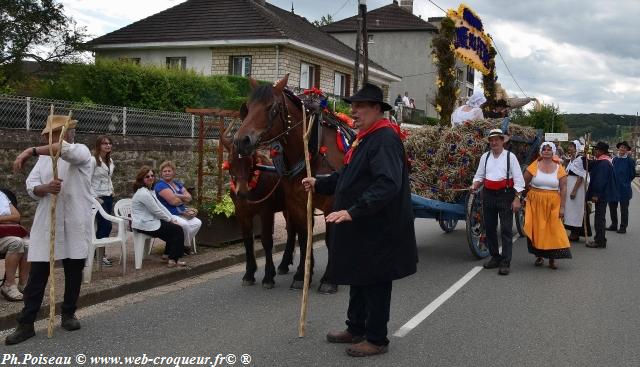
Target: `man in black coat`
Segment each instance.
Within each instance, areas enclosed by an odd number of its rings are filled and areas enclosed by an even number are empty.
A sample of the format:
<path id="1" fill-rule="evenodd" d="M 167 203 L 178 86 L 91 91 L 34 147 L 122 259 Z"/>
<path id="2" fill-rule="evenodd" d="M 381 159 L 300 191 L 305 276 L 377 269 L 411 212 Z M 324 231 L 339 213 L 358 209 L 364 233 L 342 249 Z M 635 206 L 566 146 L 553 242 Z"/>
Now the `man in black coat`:
<path id="1" fill-rule="evenodd" d="M 376 86 L 367 83 L 357 94 L 346 100 L 351 106 L 353 119 L 358 131 L 357 138 L 345 156 L 345 167 L 328 177 L 303 179 L 303 184 L 308 191 L 313 188 L 320 194 L 335 195 L 334 211 L 326 216 L 326 222 L 333 226 L 329 273 L 335 283 L 350 285 L 350 298 L 345 331 L 328 333 L 327 340 L 333 343 L 352 343 L 346 352 L 352 356 L 367 356 L 384 353 L 388 350 L 387 325 L 389 319 L 392 281 L 415 273 L 418 259 L 410 194 L 408 167 L 399 127 L 383 117 L 383 112 L 392 108 L 383 99 L 382 91 Z"/>

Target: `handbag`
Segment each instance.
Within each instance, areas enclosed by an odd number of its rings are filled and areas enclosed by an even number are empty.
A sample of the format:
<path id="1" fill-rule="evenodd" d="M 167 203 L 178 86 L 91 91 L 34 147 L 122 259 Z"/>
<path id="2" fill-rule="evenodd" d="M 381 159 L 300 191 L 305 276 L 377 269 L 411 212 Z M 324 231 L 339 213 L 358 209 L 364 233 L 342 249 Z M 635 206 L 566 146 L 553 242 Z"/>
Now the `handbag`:
<path id="1" fill-rule="evenodd" d="M 22 225 L 13 223 L 5 223 L 0 225 L 0 238 L 12 236 L 13 237 L 18 237 L 22 238 L 27 237 L 29 233 Z"/>

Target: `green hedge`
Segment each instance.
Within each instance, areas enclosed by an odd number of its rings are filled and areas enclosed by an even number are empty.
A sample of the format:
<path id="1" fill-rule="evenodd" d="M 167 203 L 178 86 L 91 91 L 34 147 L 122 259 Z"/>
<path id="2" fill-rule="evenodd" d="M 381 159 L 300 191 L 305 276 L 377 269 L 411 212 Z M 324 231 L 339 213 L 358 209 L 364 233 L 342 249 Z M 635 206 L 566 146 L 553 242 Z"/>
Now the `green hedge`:
<path id="1" fill-rule="evenodd" d="M 211 76 L 203 76 L 189 70 L 185 71 L 145 65 L 138 65 L 127 62 L 98 59 L 95 64 L 79 64 L 65 65 L 59 72 L 51 77 L 36 94 L 41 97 L 91 103 L 180 112 L 184 112 L 186 108 L 220 108 L 236 110 L 245 101 L 250 89 L 247 78 L 223 75 Z"/>

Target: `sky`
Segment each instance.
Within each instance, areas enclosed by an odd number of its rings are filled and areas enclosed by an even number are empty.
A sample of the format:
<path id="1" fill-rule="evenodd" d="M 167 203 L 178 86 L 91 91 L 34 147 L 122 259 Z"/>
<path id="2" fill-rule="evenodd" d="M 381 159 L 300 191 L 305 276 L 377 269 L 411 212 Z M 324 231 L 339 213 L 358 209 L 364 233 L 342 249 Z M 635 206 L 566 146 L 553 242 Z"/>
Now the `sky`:
<path id="1" fill-rule="evenodd" d="M 562 113 L 597 113 L 636 114 L 640 109 L 640 42 L 636 23 L 640 20 L 640 0 L 527 0 L 468 0 L 464 3 L 471 7 L 482 19 L 485 29 L 493 38 L 496 46 L 514 77 L 513 79 L 500 57 L 496 57 L 498 80 L 512 97 L 530 96 L 538 98 L 541 102 L 558 105 Z M 97 37 L 181 3 L 185 0 L 61 0 L 67 14 L 74 18 L 79 25 L 87 27 L 88 33 Z M 312 21 L 330 13 L 335 21 L 357 14 L 358 0 L 266 0 L 271 4 L 289 10 L 293 4 L 296 13 Z M 451 0 L 414 0 L 414 13 L 425 18 L 445 15 L 434 3 L 443 9 L 458 8 L 460 2 Z M 369 10 L 390 4 L 393 0 L 366 0 Z"/>

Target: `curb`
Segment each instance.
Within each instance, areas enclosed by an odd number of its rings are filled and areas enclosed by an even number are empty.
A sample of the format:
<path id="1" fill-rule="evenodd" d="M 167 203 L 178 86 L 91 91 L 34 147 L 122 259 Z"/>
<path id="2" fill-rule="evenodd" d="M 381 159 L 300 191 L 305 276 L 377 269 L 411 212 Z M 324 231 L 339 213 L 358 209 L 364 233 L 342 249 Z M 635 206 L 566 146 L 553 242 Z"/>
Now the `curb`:
<path id="1" fill-rule="evenodd" d="M 184 279 L 201 275 L 245 262 L 245 255 L 244 254 L 233 255 L 207 263 L 201 264 L 191 268 L 187 271 L 178 271 L 161 274 L 148 278 L 115 287 L 81 295 L 78 301 L 78 308 L 90 306 L 113 299 L 175 282 Z M 0 316 L 0 330 L 12 329 L 16 326 L 16 322 L 19 312 L 15 312 L 9 314 Z M 43 303 L 37 317 L 36 321 L 48 318 L 49 310 L 48 304 Z M 273 250 L 273 254 L 279 253 L 284 250 L 286 243 L 274 244 Z M 325 233 L 313 234 L 313 242 L 324 239 Z M 264 257 L 264 251 L 261 247 L 255 251 L 256 258 L 260 258 Z M 62 301 L 56 303 L 56 315 L 60 315 L 60 309 Z"/>

